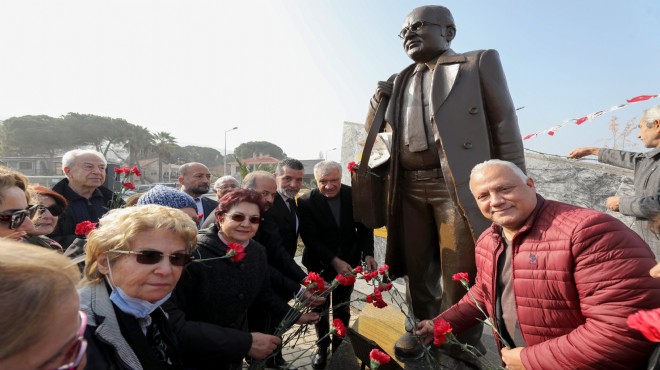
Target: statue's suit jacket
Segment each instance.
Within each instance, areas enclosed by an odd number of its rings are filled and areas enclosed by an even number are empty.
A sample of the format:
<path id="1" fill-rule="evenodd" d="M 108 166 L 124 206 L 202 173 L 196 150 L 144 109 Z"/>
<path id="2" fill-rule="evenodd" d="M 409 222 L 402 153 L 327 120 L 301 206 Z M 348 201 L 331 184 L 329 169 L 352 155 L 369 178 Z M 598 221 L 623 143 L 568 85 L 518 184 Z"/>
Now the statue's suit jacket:
<path id="1" fill-rule="evenodd" d="M 490 159 L 496 158 L 513 162 L 525 171 L 523 146 L 514 106 L 509 93 L 497 50 L 483 50 L 457 54 L 450 49 L 438 58 L 433 74 L 429 107 L 434 137 L 437 145 L 444 177 L 452 199 L 469 223 L 474 240 L 492 223 L 483 217 L 469 188 L 469 178 L 471 170 L 475 165 Z M 399 240 L 399 224 L 406 221 L 397 217 L 401 199 L 399 195 L 402 174 L 398 164 L 399 140 L 403 96 L 407 80 L 417 65 L 412 63 L 395 78 L 391 99 L 386 112 L 387 131 L 392 131 L 392 153 L 389 176 L 388 203 L 388 235 L 386 261 L 390 266 L 392 273 L 398 276 L 405 275 L 403 247 Z M 368 131 L 375 112 L 376 101 L 373 97 L 365 126 Z"/>

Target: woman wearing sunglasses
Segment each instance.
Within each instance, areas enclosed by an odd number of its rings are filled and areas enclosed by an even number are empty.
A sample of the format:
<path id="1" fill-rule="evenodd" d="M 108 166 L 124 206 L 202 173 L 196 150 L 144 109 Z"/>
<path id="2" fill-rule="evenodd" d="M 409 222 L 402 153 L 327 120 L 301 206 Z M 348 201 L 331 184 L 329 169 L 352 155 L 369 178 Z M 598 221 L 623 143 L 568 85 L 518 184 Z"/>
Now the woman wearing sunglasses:
<path id="1" fill-rule="evenodd" d="M 252 190 L 239 189 L 222 196 L 216 211 L 216 224 L 200 232 L 195 261 L 187 267 L 167 308 L 181 344 L 181 351 L 187 365 L 196 369 L 240 369 L 244 357 L 248 356 L 260 360 L 270 355 L 280 343 L 280 339 L 271 335 L 248 331 L 246 315 L 250 306 L 259 305 L 280 319 L 287 313 L 289 306 L 271 291 L 265 248 L 251 239 L 258 229 L 265 203 L 260 194 Z M 245 255 L 241 260 L 225 258 L 233 242 L 244 248 Z M 317 321 L 317 313 L 304 314 L 297 322 L 301 324 Z"/>
<path id="2" fill-rule="evenodd" d="M 28 181 L 26 177 L 20 173 L 6 167 L 0 166 L 0 238 L 6 238 L 18 241 L 24 241 L 28 236 L 28 232 L 33 230 L 34 226 L 30 218 L 35 215 L 36 207 L 29 207 L 30 195 L 27 189 Z"/>
<path id="3" fill-rule="evenodd" d="M 34 225 L 34 230 L 28 232 L 29 236 L 26 241 L 33 244 L 63 252 L 62 246 L 54 240 L 45 236 L 52 233 L 55 229 L 59 220 L 59 216 L 63 213 L 67 206 L 67 201 L 63 196 L 45 187 L 38 185 L 30 185 L 30 189 L 33 195 L 36 199 L 37 210 L 35 215 L 32 220 Z"/>
<path id="4" fill-rule="evenodd" d="M 182 369 L 177 349 L 177 342 L 169 326 L 167 318 L 160 305 L 168 299 L 186 265 L 191 261 L 191 253 L 196 247 L 197 226 L 188 215 L 179 210 L 156 205 L 147 205 L 113 210 L 100 219 L 98 228 L 89 234 L 83 283 L 80 293 L 82 310 L 89 316 L 85 336 L 89 342 L 88 351 L 88 369 Z"/>
<path id="5" fill-rule="evenodd" d="M 76 284 L 80 278 L 79 270 L 71 264 L 70 260 L 54 251 L 31 245 L 0 239 L 0 369 L 24 370 L 45 369 L 85 369 L 85 357 L 86 343 L 83 337 L 85 325 L 85 315 L 79 312 L 79 299 L 76 289 Z"/>

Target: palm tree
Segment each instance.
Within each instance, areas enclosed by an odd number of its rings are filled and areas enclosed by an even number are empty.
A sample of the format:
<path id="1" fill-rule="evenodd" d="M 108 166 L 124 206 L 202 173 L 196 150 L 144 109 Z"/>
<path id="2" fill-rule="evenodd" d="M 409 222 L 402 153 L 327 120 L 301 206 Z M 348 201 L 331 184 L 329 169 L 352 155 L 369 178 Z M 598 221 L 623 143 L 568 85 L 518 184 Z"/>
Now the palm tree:
<path id="1" fill-rule="evenodd" d="M 151 149 L 154 144 L 154 138 L 151 132 L 146 128 L 135 124 L 130 131 L 130 137 L 123 147 L 129 152 L 129 157 L 127 161 L 129 167 L 136 165 L 139 160 L 144 158 L 144 155 Z"/>
<path id="2" fill-rule="evenodd" d="M 167 132 L 162 131 L 160 132 L 156 132 L 153 136 L 153 150 L 158 156 L 158 177 L 160 182 L 164 181 L 163 180 L 162 175 L 162 163 L 163 159 L 167 159 L 173 153 L 175 148 L 176 140 L 171 134 Z"/>

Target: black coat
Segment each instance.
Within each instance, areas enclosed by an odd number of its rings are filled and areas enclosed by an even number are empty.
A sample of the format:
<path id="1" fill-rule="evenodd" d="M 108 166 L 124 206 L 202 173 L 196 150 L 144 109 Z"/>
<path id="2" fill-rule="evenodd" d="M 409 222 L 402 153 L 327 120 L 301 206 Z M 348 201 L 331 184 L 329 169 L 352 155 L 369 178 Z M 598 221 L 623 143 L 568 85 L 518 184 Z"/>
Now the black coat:
<path id="1" fill-rule="evenodd" d="M 60 217 L 56 228 L 50 237 L 61 244 L 65 250 L 76 238 L 75 231 L 76 226 L 81 222 L 86 221 L 97 222 L 106 213 L 110 210 L 114 195 L 112 191 L 102 186 L 96 189 L 90 199 L 85 198 L 79 195 L 68 186 L 69 180 L 65 178 L 53 186 L 52 190 L 60 194 L 67 199 L 68 205 L 65 212 Z"/>
<path id="2" fill-rule="evenodd" d="M 353 215 L 351 186 L 341 185 L 339 196 L 341 200 L 340 227 L 336 222 L 326 198 L 318 189 L 314 189 L 298 198 L 298 207 L 301 223 L 301 236 L 305 245 L 302 262 L 309 270 L 317 272 L 324 271 L 324 279 L 333 278 L 336 274 L 330 263 L 336 256 L 354 267 L 361 263 L 364 257 L 374 255 L 374 247 L 373 230 L 355 221 Z"/>
<path id="3" fill-rule="evenodd" d="M 170 316 L 170 321 L 180 343 L 180 349 L 186 365 L 199 369 L 223 369 L 222 365 L 237 364 L 248 354 L 252 341 L 251 336 L 247 329 L 246 312 L 251 305 L 259 305 L 264 307 L 280 321 L 288 311 L 289 306 L 271 291 L 265 248 L 255 241 L 250 241 L 246 250 L 246 257 L 240 262 L 232 262 L 228 259 L 220 259 L 191 263 L 185 269 L 170 301 L 164 307 Z M 215 225 L 208 229 L 201 230 L 198 239 L 197 260 L 224 256 L 229 248 L 217 237 L 218 229 Z"/>
<path id="4" fill-rule="evenodd" d="M 292 215 L 281 195 L 279 194 L 275 194 L 273 204 L 267 212 L 273 219 L 277 225 L 285 249 L 290 256 L 294 258 L 297 247 L 298 239 L 300 232 L 300 228 L 296 229 L 296 219 Z M 293 203 L 294 211 L 300 220 L 300 215 L 294 201 Z"/>

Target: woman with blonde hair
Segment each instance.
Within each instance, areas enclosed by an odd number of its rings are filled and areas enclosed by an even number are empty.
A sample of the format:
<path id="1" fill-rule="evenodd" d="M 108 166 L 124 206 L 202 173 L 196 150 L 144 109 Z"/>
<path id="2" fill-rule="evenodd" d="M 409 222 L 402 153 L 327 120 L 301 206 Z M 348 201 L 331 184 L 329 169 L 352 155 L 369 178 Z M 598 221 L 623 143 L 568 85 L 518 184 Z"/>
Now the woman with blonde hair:
<path id="1" fill-rule="evenodd" d="M 6 238 L 18 241 L 24 241 L 28 236 L 28 232 L 33 230 L 34 226 L 31 219 L 35 214 L 37 207 L 29 206 L 31 198 L 28 188 L 28 181 L 26 177 L 20 173 L 6 167 L 0 166 L 0 238 Z"/>
<path id="2" fill-rule="evenodd" d="M 85 315 L 79 311 L 79 300 L 75 285 L 80 279 L 79 270 L 65 257 L 54 251 L 37 246 L 0 239 L 0 369 L 24 370 L 33 369 L 83 369 L 85 365 L 85 353 L 86 343 L 83 337 L 85 326 Z"/>
<path id="3" fill-rule="evenodd" d="M 89 341 L 88 356 L 88 367 L 94 369 L 182 369 L 177 347 L 177 341 L 170 328 L 167 317 L 160 307 L 169 297 L 186 265 L 192 260 L 192 252 L 196 247 L 197 227 L 190 217 L 180 210 L 154 205 L 112 210 L 99 220 L 98 228 L 88 235 L 83 285 L 79 291 L 82 309 L 89 317 L 85 338 Z"/>

